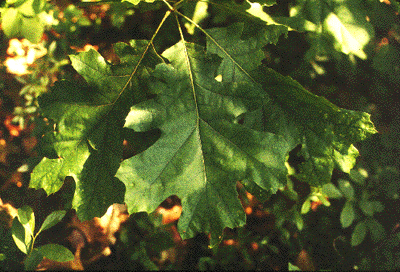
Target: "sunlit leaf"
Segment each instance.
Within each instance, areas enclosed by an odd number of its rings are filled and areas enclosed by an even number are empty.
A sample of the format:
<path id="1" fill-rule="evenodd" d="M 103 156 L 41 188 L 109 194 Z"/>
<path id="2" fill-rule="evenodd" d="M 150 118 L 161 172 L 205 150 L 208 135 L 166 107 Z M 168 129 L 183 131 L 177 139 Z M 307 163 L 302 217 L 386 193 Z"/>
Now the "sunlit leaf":
<path id="1" fill-rule="evenodd" d="M 299 23 L 301 18 L 306 22 L 312 22 L 315 26 L 313 31 L 311 49 L 313 56 L 318 55 L 324 55 L 328 53 L 333 49 L 340 51 L 346 54 L 353 54 L 362 59 L 367 58 L 364 48 L 367 44 L 374 36 L 374 31 L 372 26 L 367 20 L 367 14 L 362 0 L 350 0 L 346 1 L 336 0 L 331 1 L 323 0 L 297 0 L 295 5 L 290 8 L 290 16 L 298 20 L 287 20 L 282 19 L 277 21 L 290 25 L 295 28 L 298 27 L 303 28 Z M 311 27 L 305 30 L 312 30 Z"/>
<path id="2" fill-rule="evenodd" d="M 136 71 L 135 77 L 130 81 L 130 76 L 139 60 L 147 43 L 140 41 L 131 43 L 137 47 L 133 48 L 125 44 L 116 45 L 115 49 L 121 56 L 122 64 L 113 66 L 108 64 L 100 54 L 93 50 L 71 57 L 73 67 L 85 78 L 87 85 L 64 81 L 57 82 L 50 92 L 43 95 L 39 98 L 39 102 L 45 116 L 54 120 L 57 124 L 55 131 L 47 134 L 46 139 L 53 147 L 59 158 L 43 158 L 40 164 L 33 171 L 30 186 L 34 188 L 43 188 L 49 194 L 57 192 L 62 185 L 66 176 L 72 176 L 76 184 L 76 189 L 73 201 L 73 206 L 82 220 L 90 219 L 96 216 L 101 217 L 110 205 L 117 202 L 122 204 L 125 191 L 124 185 L 114 177 L 122 157 L 122 140 L 124 118 L 128 112 L 131 104 L 142 99 L 146 96 L 146 92 L 139 91 L 148 73 L 145 66 Z M 157 61 L 158 57 L 150 54 L 142 61 L 147 64 Z M 139 73 L 141 77 L 140 82 L 136 77 Z"/>
<path id="3" fill-rule="evenodd" d="M 29 244 L 27 246 L 25 236 L 26 238 L 26 232 L 24 226 L 19 222 L 18 218 L 14 218 L 11 230 L 12 232 L 12 237 L 14 241 L 18 248 L 19 249 L 24 253 L 27 254 L 28 250 Z"/>
<path id="4" fill-rule="evenodd" d="M 17 214 L 18 219 L 25 229 L 27 235 L 29 235 L 33 237 L 34 233 L 35 225 L 35 217 L 32 208 L 28 206 L 24 206 L 18 209 L 18 216 Z"/>

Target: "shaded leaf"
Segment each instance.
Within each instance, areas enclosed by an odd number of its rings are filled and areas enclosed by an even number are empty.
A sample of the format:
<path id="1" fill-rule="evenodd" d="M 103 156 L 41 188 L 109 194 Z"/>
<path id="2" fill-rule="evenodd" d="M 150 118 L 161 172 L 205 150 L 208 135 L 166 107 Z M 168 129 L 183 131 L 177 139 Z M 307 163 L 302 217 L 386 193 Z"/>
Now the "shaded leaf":
<path id="1" fill-rule="evenodd" d="M 37 248 L 37 251 L 41 253 L 44 257 L 48 258 L 48 259 L 60 262 L 73 261 L 74 257 L 73 253 L 68 249 L 63 246 L 56 244 L 47 244 Z"/>
<path id="2" fill-rule="evenodd" d="M 30 243 L 26 244 L 26 238 L 25 240 L 26 235 L 25 230 L 23 226 L 20 222 L 16 216 L 13 221 L 11 230 L 12 232 L 12 237 L 14 241 L 18 248 L 19 249 L 24 253 L 27 254 L 29 245 L 29 244 Z"/>
<path id="3" fill-rule="evenodd" d="M 59 211 L 55 211 L 48 215 L 42 225 L 39 231 L 40 232 L 44 230 L 48 229 L 54 226 L 62 220 L 66 213 L 66 211 L 61 210 Z"/>
<path id="4" fill-rule="evenodd" d="M 355 213 L 353 203 L 349 201 L 347 201 L 344 206 L 341 213 L 340 217 L 340 221 L 343 228 L 346 228 L 350 226 L 353 222 L 355 218 Z"/>
<path id="5" fill-rule="evenodd" d="M 366 179 L 368 176 L 368 174 L 366 170 L 362 168 L 358 168 L 360 169 L 352 169 L 349 174 L 350 178 L 357 183 L 361 185 L 363 185 L 364 184 Z"/>
<path id="6" fill-rule="evenodd" d="M 328 183 L 333 169 L 336 166 L 346 173 L 354 166 L 358 151 L 351 143 L 364 140 L 367 136 L 376 132 L 368 114 L 341 109 L 322 98 L 308 92 L 298 83 L 289 77 L 285 77 L 268 68 L 258 66 L 261 62 L 262 57 L 261 46 L 267 42 L 258 36 L 251 36 L 245 40 L 241 38 L 243 34 L 243 24 L 237 23 L 225 29 L 219 28 L 208 30 L 212 37 L 207 40 L 207 52 L 217 54 L 223 59 L 217 73 L 219 80 L 228 88 L 233 88 L 236 97 L 245 98 L 247 109 L 245 121 L 253 128 L 280 134 L 294 147 L 301 143 L 303 147 L 301 154 L 306 158 L 306 162 L 301 165 L 302 173 L 298 176 L 313 185 Z M 259 115 L 253 115 L 248 112 L 257 110 L 261 111 L 261 120 Z M 255 90 L 252 92 L 248 92 L 249 87 Z"/>
<path id="7" fill-rule="evenodd" d="M 325 184 L 322 186 L 322 190 L 324 194 L 328 196 L 330 198 L 339 198 L 343 197 L 342 193 L 336 188 L 336 186 L 330 183 L 329 184 Z"/>
<path id="8" fill-rule="evenodd" d="M 354 198 L 354 189 L 350 182 L 346 180 L 343 179 L 339 179 L 338 181 L 339 187 L 344 196 L 349 200 L 355 199 Z"/>
<path id="9" fill-rule="evenodd" d="M 366 222 L 366 223 L 371 234 L 372 241 L 375 243 L 380 241 L 381 240 L 385 237 L 385 230 L 381 223 L 379 223 L 376 219 L 372 218 L 369 218 Z"/>
<path id="10" fill-rule="evenodd" d="M 365 222 L 364 221 L 360 221 L 356 226 L 352 234 L 351 241 L 351 245 L 354 246 L 361 244 L 365 237 L 367 233 L 367 227 Z"/>
<path id="11" fill-rule="evenodd" d="M 115 50 L 121 57 L 121 64 L 113 66 L 107 63 L 101 55 L 93 50 L 71 57 L 72 66 L 86 79 L 87 85 L 64 81 L 57 82 L 50 92 L 46 93 L 39 97 L 39 102 L 44 115 L 58 123 L 55 131 L 48 133 L 47 137 L 57 153 L 58 159 L 43 158 L 33 171 L 30 186 L 34 188 L 43 188 L 49 194 L 54 193 L 60 189 L 66 176 L 72 176 L 77 184 L 72 204 L 81 220 L 87 220 L 96 216 L 101 217 L 110 205 L 114 203 L 122 203 L 125 191 L 124 185 L 114 177 L 122 157 L 122 148 L 123 120 L 132 104 L 145 98 L 147 93 L 142 91 L 141 84 L 145 84 L 147 75 L 146 64 L 152 66 L 154 62 L 160 61 L 159 57 L 149 53 L 143 60 L 143 66 L 135 71 L 135 66 L 141 58 L 141 55 L 147 46 L 147 42 L 139 41 L 133 41 L 134 48 L 122 43 L 115 46 Z M 136 79 L 139 74 L 142 80 Z"/>
<path id="12" fill-rule="evenodd" d="M 37 267 L 43 259 L 43 255 L 35 248 L 34 248 L 24 261 L 24 266 L 25 270 L 31 271 L 36 270 Z"/>

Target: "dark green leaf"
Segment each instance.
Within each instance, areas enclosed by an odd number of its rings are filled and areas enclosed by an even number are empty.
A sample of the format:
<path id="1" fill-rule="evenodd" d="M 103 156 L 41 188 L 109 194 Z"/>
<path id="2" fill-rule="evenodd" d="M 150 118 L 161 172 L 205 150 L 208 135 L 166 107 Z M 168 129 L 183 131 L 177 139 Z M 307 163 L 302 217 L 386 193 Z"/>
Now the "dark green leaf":
<path id="1" fill-rule="evenodd" d="M 37 267 L 43 259 L 43 256 L 35 247 L 30 254 L 27 257 L 24 262 L 24 266 L 25 270 L 31 271 L 36 270 Z"/>
<path id="2" fill-rule="evenodd" d="M 351 245 L 354 246 L 361 244 L 365 237 L 367 233 L 367 229 L 366 224 L 363 220 L 356 225 L 356 226 L 352 234 L 351 241 Z"/>
<path id="3" fill-rule="evenodd" d="M 350 200 L 354 199 L 354 190 L 350 182 L 346 180 L 340 179 L 339 178 L 338 184 L 339 182 L 339 187 L 344 196 L 349 200 Z"/>
<path id="4" fill-rule="evenodd" d="M 66 213 L 66 211 L 61 210 L 59 211 L 55 211 L 48 215 L 42 225 L 39 231 L 40 232 L 44 230 L 48 229 L 52 227 L 58 223 L 62 220 Z"/>
<path id="5" fill-rule="evenodd" d="M 73 253 L 68 249 L 63 246 L 56 244 L 47 244 L 37 248 L 38 251 L 45 257 L 51 260 L 61 262 L 71 261 L 75 258 L 74 257 Z"/>
<path id="6" fill-rule="evenodd" d="M 361 168 L 357 169 L 352 169 L 349 174 L 350 178 L 357 183 L 361 185 L 362 185 L 366 182 L 365 181 L 368 176 L 368 174 L 365 169 Z"/>
<path id="7" fill-rule="evenodd" d="M 235 187 L 236 181 L 246 178 L 256 185 L 259 191 L 265 190 L 275 192 L 285 181 L 286 170 L 284 162 L 289 149 L 283 138 L 269 133 L 255 131 L 233 122 L 245 109 L 242 100 L 235 97 L 233 92 L 228 89 L 224 90 L 222 84 L 213 79 L 219 62 L 217 58 L 205 55 L 202 47 L 187 44 L 188 56 L 191 66 L 190 72 L 186 64 L 185 55 L 180 53 L 185 49 L 183 43 L 179 43 L 162 54 L 171 61 L 172 65 L 159 64 L 156 68 L 153 88 L 161 91 L 157 98 L 133 107 L 126 120 L 126 126 L 139 132 L 158 127 L 161 131 L 161 137 L 154 145 L 142 153 L 122 163 L 117 175 L 127 186 L 126 202 L 131 212 L 143 211 L 152 212 L 167 196 L 176 195 L 181 198 L 183 210 L 178 226 L 181 234 L 185 238 L 194 236 L 198 232 L 206 231 L 211 232 L 213 238 L 222 233 L 223 228 L 244 225 L 245 215 L 238 199 Z M 190 75 L 194 81 L 192 86 Z"/>
<path id="8" fill-rule="evenodd" d="M 372 241 L 375 243 L 380 241 L 381 240 L 385 237 L 385 230 L 381 223 L 379 223 L 376 219 L 372 218 L 369 218 L 366 223 L 371 234 Z"/>
<path id="9" fill-rule="evenodd" d="M 17 217 L 15 217 L 12 224 L 12 230 L 11 228 L 12 233 L 12 237 L 14 241 L 17 246 L 23 253 L 27 254 L 30 242 L 27 244 L 26 243 L 26 239 L 25 241 L 26 235 L 25 230 L 23 226 L 20 222 Z"/>
<path id="10" fill-rule="evenodd" d="M 373 216 L 374 212 L 373 202 L 366 200 L 361 200 L 359 203 L 359 205 L 361 209 L 364 213 L 365 215 L 369 216 Z"/>
<path id="11" fill-rule="evenodd" d="M 352 143 L 363 140 L 369 135 L 376 132 L 368 114 L 341 109 L 322 98 L 308 92 L 300 84 L 288 77 L 283 76 L 270 69 L 263 67 L 257 67 L 261 61 L 261 46 L 269 40 L 253 34 L 245 40 L 241 38 L 243 34 L 243 25 L 238 23 L 224 29 L 215 29 L 209 30 L 212 37 L 207 40 L 207 52 L 218 54 L 223 60 L 218 70 L 217 77 L 223 84 L 225 88 L 233 88 L 235 97 L 243 98 L 248 111 L 245 116 L 248 116 L 247 122 L 254 128 L 280 134 L 294 147 L 301 143 L 303 147 L 301 154 L 307 161 L 300 166 L 302 171 L 299 177 L 314 185 L 329 183 L 332 170 L 336 166 L 345 172 L 349 172 L 354 165 L 358 152 Z M 249 111 L 256 112 L 261 110 L 261 117 L 252 117 Z M 254 92 L 247 92 L 250 87 Z"/>
<path id="12" fill-rule="evenodd" d="M 122 64 L 113 66 L 108 64 L 100 54 L 93 50 L 71 57 L 72 66 L 86 79 L 87 85 L 65 81 L 57 82 L 50 92 L 43 95 L 39 98 L 39 102 L 45 116 L 57 122 L 57 128 L 47 136 L 59 158 L 55 159 L 44 158 L 38 166 L 33 171 L 30 186 L 34 188 L 43 188 L 49 194 L 57 192 L 62 185 L 66 176 L 72 176 L 76 184 L 76 189 L 72 205 L 81 220 L 91 219 L 95 216 L 101 217 L 110 205 L 117 202 L 122 204 L 125 191 L 124 185 L 114 177 L 122 158 L 123 122 L 130 106 L 136 102 L 145 99 L 146 95 L 144 88 L 149 67 L 155 62 L 160 61 L 159 57 L 149 53 L 143 60 L 143 66 L 134 70 L 148 42 L 133 41 L 134 49 L 123 43 L 116 45 L 115 51 L 120 54 Z M 141 76 L 141 81 L 136 77 Z"/>

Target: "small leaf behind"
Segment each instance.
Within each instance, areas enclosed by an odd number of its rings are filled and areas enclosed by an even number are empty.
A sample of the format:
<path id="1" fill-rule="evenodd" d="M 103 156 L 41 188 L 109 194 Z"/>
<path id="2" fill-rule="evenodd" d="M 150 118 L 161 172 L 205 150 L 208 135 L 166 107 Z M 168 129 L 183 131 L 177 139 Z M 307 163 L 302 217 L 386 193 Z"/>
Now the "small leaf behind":
<path id="1" fill-rule="evenodd" d="M 37 249 L 33 249 L 33 250 L 27 257 L 24 262 L 24 264 L 25 270 L 29 270 L 30 271 L 35 270 L 38 265 L 39 265 L 43 258 L 43 256 Z"/>
<path id="2" fill-rule="evenodd" d="M 36 249 L 43 255 L 43 256 L 51 260 L 61 262 L 71 261 L 75 258 L 74 257 L 73 253 L 68 249 L 63 246 L 56 244 L 47 244 Z"/>
<path id="3" fill-rule="evenodd" d="M 367 228 L 365 223 L 364 221 L 360 221 L 356 226 L 352 234 L 351 241 L 351 245 L 354 246 L 361 244 L 365 237 L 367 232 Z"/>

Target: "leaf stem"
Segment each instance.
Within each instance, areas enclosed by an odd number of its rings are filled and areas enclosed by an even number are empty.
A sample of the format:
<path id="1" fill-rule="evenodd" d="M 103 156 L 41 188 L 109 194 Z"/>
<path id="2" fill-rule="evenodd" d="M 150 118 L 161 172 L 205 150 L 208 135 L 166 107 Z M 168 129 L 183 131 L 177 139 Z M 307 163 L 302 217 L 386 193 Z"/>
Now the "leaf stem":
<path id="1" fill-rule="evenodd" d="M 154 47 L 153 42 L 156 36 L 164 23 L 171 13 L 172 12 L 168 10 L 165 14 L 163 18 L 157 28 L 153 35 L 149 41 L 139 60 L 129 78 L 123 88 L 118 97 L 115 101 L 114 104 L 115 104 L 132 80 L 132 79 L 140 65 L 146 54 L 151 45 Z M 164 0 L 162 1 L 166 2 Z"/>

